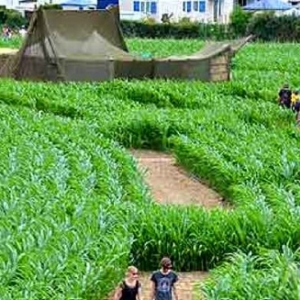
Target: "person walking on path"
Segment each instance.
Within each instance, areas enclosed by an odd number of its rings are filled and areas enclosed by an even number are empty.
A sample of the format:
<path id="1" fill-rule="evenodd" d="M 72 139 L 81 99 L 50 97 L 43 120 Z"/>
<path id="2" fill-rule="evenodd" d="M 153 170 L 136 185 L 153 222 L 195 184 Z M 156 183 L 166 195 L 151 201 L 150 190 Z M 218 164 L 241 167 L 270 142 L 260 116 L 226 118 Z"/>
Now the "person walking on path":
<path id="1" fill-rule="evenodd" d="M 133 266 L 129 266 L 127 270 L 125 279 L 120 283 L 114 295 L 114 300 L 142 300 L 141 293 L 141 285 L 138 279 L 138 270 L 137 268 Z"/>
<path id="2" fill-rule="evenodd" d="M 173 300 L 172 294 L 174 294 L 174 300 L 179 300 L 176 288 L 176 284 L 178 280 L 178 276 L 172 269 L 172 263 L 169 257 L 164 257 L 161 261 L 161 269 L 157 271 L 153 272 L 153 273 L 150 279 L 152 283 L 151 294 L 150 300 Z"/>

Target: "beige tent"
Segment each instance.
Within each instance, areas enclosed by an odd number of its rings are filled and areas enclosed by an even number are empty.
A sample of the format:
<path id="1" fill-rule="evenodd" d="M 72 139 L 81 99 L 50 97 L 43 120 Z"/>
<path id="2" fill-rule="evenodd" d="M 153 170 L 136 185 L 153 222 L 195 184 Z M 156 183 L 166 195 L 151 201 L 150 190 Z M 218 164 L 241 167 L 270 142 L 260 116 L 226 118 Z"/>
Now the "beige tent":
<path id="1" fill-rule="evenodd" d="M 193 79 L 209 81 L 230 80 L 230 62 L 234 47 L 227 43 L 219 43 L 209 44 L 199 52 L 187 57 L 169 57 L 161 59 L 143 59 L 128 52 L 121 30 L 116 7 L 109 10 L 88 11 L 38 10 L 32 16 L 27 36 L 21 48 L 16 55 L 7 60 L 0 70 L 0 76 L 11 77 L 17 79 L 63 81 L 102 81 L 117 78 L 166 78 Z M 244 40 L 234 42 L 241 45 Z"/>

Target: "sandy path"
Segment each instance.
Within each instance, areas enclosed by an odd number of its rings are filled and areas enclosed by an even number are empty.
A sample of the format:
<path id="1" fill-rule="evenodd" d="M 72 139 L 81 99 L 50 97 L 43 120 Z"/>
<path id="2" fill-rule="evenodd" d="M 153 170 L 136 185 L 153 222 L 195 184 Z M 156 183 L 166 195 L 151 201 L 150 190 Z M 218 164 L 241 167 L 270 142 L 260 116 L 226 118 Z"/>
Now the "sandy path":
<path id="1" fill-rule="evenodd" d="M 208 277 L 208 273 L 204 272 L 178 272 L 179 280 L 177 284 L 177 290 L 178 292 L 179 300 L 199 300 L 200 294 L 201 293 L 195 293 L 195 285 L 199 285 L 199 282 L 203 281 Z M 141 273 L 140 278 L 141 283 L 143 288 L 142 287 L 143 295 L 143 299 L 147 300 L 149 299 L 150 300 L 150 292 L 151 284 L 149 279 L 151 274 L 152 273 Z"/>
<path id="2" fill-rule="evenodd" d="M 158 152 L 145 150 L 131 150 L 131 152 L 136 159 L 142 172 L 145 172 L 145 180 L 149 187 L 155 200 L 164 204 L 174 204 L 189 205 L 191 204 L 204 206 L 208 208 L 223 206 L 222 197 L 202 183 L 190 176 L 181 168 L 175 165 L 175 159 L 170 155 Z"/>
<path id="3" fill-rule="evenodd" d="M 179 280 L 177 284 L 177 289 L 179 300 L 201 300 L 200 292 L 197 293 L 196 287 L 199 286 L 199 283 L 204 281 L 208 277 L 208 273 L 204 272 L 178 272 Z M 150 300 L 151 285 L 150 279 L 151 273 L 149 272 L 140 272 L 139 279 L 141 283 L 142 287 L 142 292 L 143 300 Z M 112 296 L 107 299 L 112 300 L 113 298 Z"/>
<path id="4" fill-rule="evenodd" d="M 175 164 L 175 159 L 170 155 L 158 152 L 146 150 L 130 150 L 130 153 L 137 159 L 140 170 L 145 173 L 145 180 L 150 189 L 154 199 L 158 202 L 163 204 L 198 205 L 210 208 L 223 206 L 224 204 L 220 195 L 205 185 L 189 175 L 185 171 Z M 180 279 L 177 286 L 179 300 L 198 300 L 203 299 L 199 287 L 200 282 L 203 282 L 208 276 L 208 272 L 179 272 L 178 274 Z M 150 300 L 150 292 L 151 282 L 149 280 L 151 273 L 147 272 L 140 272 L 140 281 L 142 285 L 143 300 Z"/>
<path id="5" fill-rule="evenodd" d="M 19 49 L 4 48 L 0 48 L 0 55 L 5 54 L 15 54 L 18 50 Z"/>

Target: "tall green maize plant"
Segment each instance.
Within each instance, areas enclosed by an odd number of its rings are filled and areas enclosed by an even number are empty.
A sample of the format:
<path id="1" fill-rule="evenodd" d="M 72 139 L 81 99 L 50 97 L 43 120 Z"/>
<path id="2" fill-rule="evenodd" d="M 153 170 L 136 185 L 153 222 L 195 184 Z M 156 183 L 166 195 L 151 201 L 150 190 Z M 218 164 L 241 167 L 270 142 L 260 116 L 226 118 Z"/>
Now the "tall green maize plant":
<path id="1" fill-rule="evenodd" d="M 212 272 L 212 277 L 205 282 L 205 285 L 198 286 L 199 289 L 202 289 L 205 299 L 211 300 L 222 299 L 278 299 L 290 299 L 295 300 L 299 299 L 300 295 L 299 264 L 299 251 L 294 252 L 285 245 L 284 245 L 280 251 L 270 250 L 265 250 L 261 251 L 260 255 L 256 256 L 250 253 L 247 254 L 238 252 L 230 257 L 227 262 L 217 269 Z"/>
<path id="2" fill-rule="evenodd" d="M 0 166 L 1 164 L 1 200 L 0 204 L 1 226 L 0 232 L 1 240 L 1 280 L 0 299 L 96 299 L 103 298 L 115 287 L 129 261 L 129 254 L 132 241 L 127 224 L 135 210 L 135 203 L 143 201 L 146 196 L 137 188 L 142 185 L 130 157 L 115 144 L 102 137 L 83 122 L 77 122 L 48 115 L 33 114 L 27 109 L 15 109 L 1 104 L 1 127 L 2 137 Z M 126 175 L 120 165 L 127 169 Z"/>

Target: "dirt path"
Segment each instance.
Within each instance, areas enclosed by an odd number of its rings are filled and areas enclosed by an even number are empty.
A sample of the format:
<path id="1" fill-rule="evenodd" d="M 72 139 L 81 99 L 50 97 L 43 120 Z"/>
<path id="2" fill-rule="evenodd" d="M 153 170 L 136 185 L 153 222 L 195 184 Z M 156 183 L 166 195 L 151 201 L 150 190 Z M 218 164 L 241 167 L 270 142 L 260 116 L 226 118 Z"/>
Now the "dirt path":
<path id="1" fill-rule="evenodd" d="M 131 154 L 137 159 L 141 171 L 145 173 L 145 180 L 149 187 L 155 200 L 162 204 L 172 204 L 187 205 L 194 204 L 210 208 L 223 206 L 222 198 L 217 193 L 189 175 L 183 170 L 175 164 L 175 159 L 170 155 L 158 152 L 146 150 L 130 150 Z M 177 286 L 179 300 L 199 300 L 203 299 L 199 289 L 199 284 L 205 280 L 208 276 L 208 272 L 179 272 L 178 274 L 180 279 Z M 143 299 L 150 300 L 150 289 L 151 285 L 150 278 L 151 273 L 140 272 L 140 279 L 142 286 Z"/>
<path id="2" fill-rule="evenodd" d="M 183 169 L 175 165 L 175 159 L 170 155 L 158 152 L 145 150 L 131 150 L 132 155 L 137 159 L 140 169 L 145 172 L 145 179 L 150 189 L 155 200 L 163 204 L 176 204 L 187 205 L 194 204 L 204 206 L 208 208 L 223 206 L 222 197 L 214 191 L 187 174 Z"/>
<path id="3" fill-rule="evenodd" d="M 177 283 L 177 288 L 179 296 L 179 300 L 199 300 L 200 298 L 199 293 L 195 293 L 195 285 L 197 285 L 206 278 L 207 278 L 207 273 L 203 272 L 184 272 L 180 273 L 180 271 L 178 274 L 179 278 L 178 285 Z M 151 273 L 141 273 L 140 277 L 140 281 L 142 285 L 143 299 L 147 300 L 149 299 L 150 300 L 151 284 L 150 280 L 149 280 Z"/>
<path id="4" fill-rule="evenodd" d="M 5 54 L 15 54 L 18 50 L 19 49 L 5 48 L 0 48 L 0 55 Z"/>
<path id="5" fill-rule="evenodd" d="M 199 292 L 197 294 L 197 287 L 201 281 L 202 282 L 208 277 L 208 273 L 204 272 L 178 272 L 179 280 L 177 286 L 178 295 L 180 300 L 202 300 Z M 147 272 L 140 272 L 139 279 L 141 283 L 142 287 L 142 295 L 144 300 L 153 300 L 150 297 L 151 288 L 151 284 L 150 279 L 151 273 Z M 112 300 L 114 297 L 110 296 L 109 300 Z"/>

